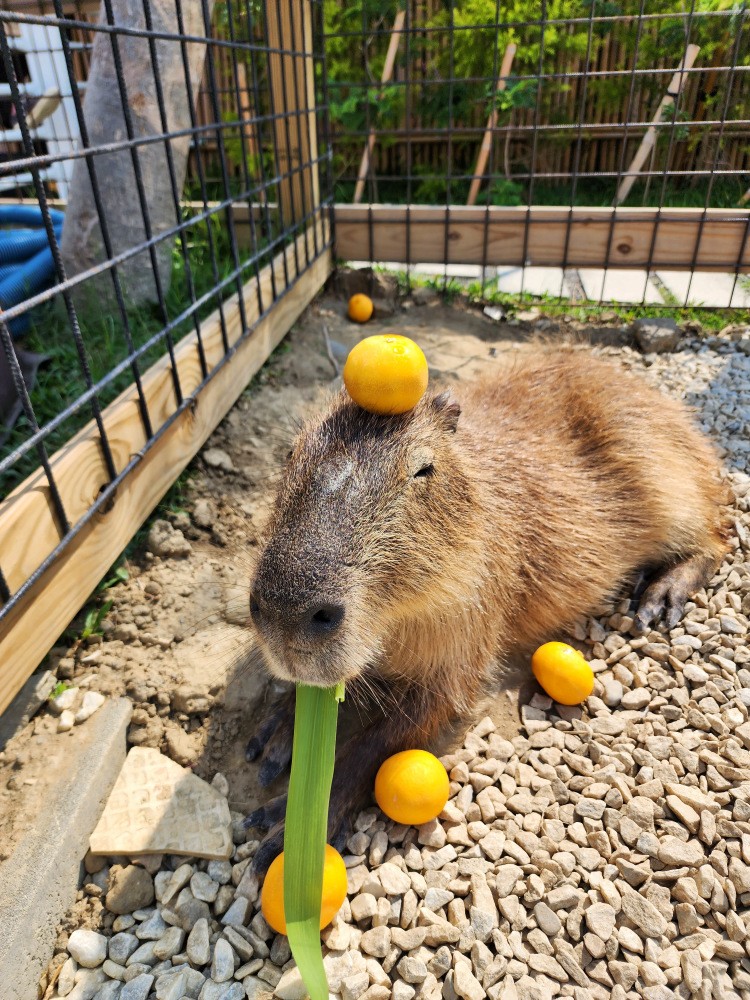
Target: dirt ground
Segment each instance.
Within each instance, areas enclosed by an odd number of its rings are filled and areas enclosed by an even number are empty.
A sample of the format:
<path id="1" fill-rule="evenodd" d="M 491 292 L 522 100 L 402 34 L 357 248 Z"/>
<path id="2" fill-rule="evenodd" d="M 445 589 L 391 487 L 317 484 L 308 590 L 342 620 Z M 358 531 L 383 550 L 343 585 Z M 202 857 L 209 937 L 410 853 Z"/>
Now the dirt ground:
<path id="1" fill-rule="evenodd" d="M 300 420 L 339 383 L 331 357 L 342 356 L 365 334 L 394 331 L 410 336 L 423 347 L 431 363 L 430 381 L 450 384 L 504 365 L 534 337 L 573 334 L 603 344 L 621 344 L 625 335 L 613 316 L 604 317 L 603 326 L 583 329 L 571 321 L 527 317 L 498 323 L 467 304 L 444 305 L 428 288 L 406 301 L 379 299 L 381 314 L 364 329 L 346 319 L 346 288 L 323 294 L 306 312 L 273 357 L 235 405 L 188 470 L 187 485 L 159 508 L 157 525 L 125 564 L 128 580 L 111 588 L 105 596 L 114 603 L 103 624 L 103 635 L 55 648 L 49 663 L 61 681 L 110 696 L 127 695 L 135 707 L 128 742 L 158 748 L 205 778 L 220 770 L 228 778 L 232 809 L 245 815 L 260 798 L 255 766 L 245 763 L 244 748 L 266 706 L 279 693 L 260 665 L 247 624 L 248 586 L 261 529 L 278 471 Z M 58 734 L 58 717 L 44 708 L 0 755 L 0 861 L 8 857 L 24 832 L 43 820 L 45 802 L 72 776 L 66 774 L 66 756 L 80 729 Z M 489 711 L 504 736 L 516 735 L 519 723 L 519 695 L 529 695 L 528 669 L 519 664 L 506 667 Z"/>

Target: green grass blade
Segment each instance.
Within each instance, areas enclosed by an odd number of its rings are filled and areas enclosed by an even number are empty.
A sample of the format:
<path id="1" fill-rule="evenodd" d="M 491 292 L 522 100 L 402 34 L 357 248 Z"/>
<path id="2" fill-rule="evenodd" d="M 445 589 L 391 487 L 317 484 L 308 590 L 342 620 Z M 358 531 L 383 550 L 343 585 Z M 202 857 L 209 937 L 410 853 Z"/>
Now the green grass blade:
<path id="1" fill-rule="evenodd" d="M 312 1000 L 328 1000 L 328 984 L 322 960 L 319 926 L 329 801 L 335 756 L 335 744 L 338 704 L 336 688 L 322 688 L 297 685 L 293 751 L 284 836 L 284 905 L 288 938 L 293 956 Z"/>

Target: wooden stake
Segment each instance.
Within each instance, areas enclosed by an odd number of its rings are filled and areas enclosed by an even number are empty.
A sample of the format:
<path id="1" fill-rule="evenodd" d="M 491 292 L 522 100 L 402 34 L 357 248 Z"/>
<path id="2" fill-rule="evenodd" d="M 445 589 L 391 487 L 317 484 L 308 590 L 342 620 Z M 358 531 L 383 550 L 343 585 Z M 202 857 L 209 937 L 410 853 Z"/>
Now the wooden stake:
<path id="1" fill-rule="evenodd" d="M 399 45 L 405 17 L 405 11 L 399 10 L 395 17 L 385 61 L 381 77 L 381 84 L 387 83 L 391 78 Z M 363 194 L 367 175 L 369 171 L 372 152 L 376 141 L 376 129 L 371 128 L 359 168 L 353 199 L 355 204 L 360 202 Z"/>
<path id="2" fill-rule="evenodd" d="M 682 62 L 672 78 L 667 92 L 662 99 L 652 120 L 653 124 L 647 130 L 625 176 L 622 180 L 613 203 L 615 207 L 623 203 L 627 197 L 633 185 L 656 143 L 657 133 L 656 125 L 663 121 L 665 111 L 673 106 L 683 86 L 686 79 L 685 71 L 691 69 L 700 50 L 698 45 L 689 45 Z"/>
<path id="3" fill-rule="evenodd" d="M 253 109 L 250 98 L 250 92 L 248 86 L 246 64 L 238 60 L 237 70 L 241 117 L 242 121 L 248 123 L 243 126 L 243 132 L 247 146 L 247 155 L 255 158 L 258 154 L 258 145 L 256 139 Z M 264 191 L 261 196 L 266 196 Z"/>
<path id="4" fill-rule="evenodd" d="M 498 111 L 493 101 L 493 109 L 489 117 L 477 159 L 466 205 L 470 206 L 475 204 L 491 149 L 494 129 L 497 127 Z M 516 44 L 511 43 L 506 47 L 496 88 L 496 94 L 504 91 L 517 48 Z"/>

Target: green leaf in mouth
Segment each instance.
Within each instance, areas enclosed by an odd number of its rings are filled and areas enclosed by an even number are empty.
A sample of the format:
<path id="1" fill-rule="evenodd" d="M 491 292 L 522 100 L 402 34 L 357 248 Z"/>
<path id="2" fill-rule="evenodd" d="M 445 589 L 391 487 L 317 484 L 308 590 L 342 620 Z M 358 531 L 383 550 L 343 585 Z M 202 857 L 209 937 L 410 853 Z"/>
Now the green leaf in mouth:
<path id="1" fill-rule="evenodd" d="M 344 695 L 344 684 L 326 688 L 297 685 L 293 750 L 284 835 L 284 907 L 288 938 L 293 956 L 312 1000 L 328 1000 L 328 986 L 320 944 L 320 920 L 330 792 L 334 767 L 338 705 Z"/>

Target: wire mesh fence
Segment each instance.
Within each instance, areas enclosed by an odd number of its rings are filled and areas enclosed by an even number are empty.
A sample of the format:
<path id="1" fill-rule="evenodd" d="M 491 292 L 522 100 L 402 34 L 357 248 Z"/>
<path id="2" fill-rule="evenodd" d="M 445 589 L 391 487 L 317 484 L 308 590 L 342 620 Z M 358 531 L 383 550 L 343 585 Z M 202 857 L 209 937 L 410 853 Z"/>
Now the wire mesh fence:
<path id="1" fill-rule="evenodd" d="M 750 9 L 731 0 L 692 0 L 680 6 L 660 0 L 515 3 L 511 9 L 495 0 L 411 0 L 405 5 L 358 0 L 353 4 L 327 6 L 326 31 L 336 202 L 361 202 L 374 208 L 337 215 L 338 253 L 391 262 L 408 270 L 478 281 L 480 292 L 526 293 L 599 303 L 615 300 L 672 307 L 693 302 L 716 306 L 750 307 L 750 224 L 744 204 L 750 202 Z M 483 212 L 456 209 L 478 205 Z"/>
<path id="2" fill-rule="evenodd" d="M 322 3 L 292 0 L 264 5 L 236 0 L 151 4 L 146 0 L 104 0 L 96 15 L 90 3 L 20 2 L 17 9 L 0 11 L 0 445 L 0 619 L 6 618 L 71 544 L 110 509 L 148 453 L 195 419 L 202 393 L 262 326 L 262 342 L 247 373 L 248 379 L 283 333 L 265 333 L 264 321 L 295 295 L 302 278 L 330 253 L 331 233 L 324 210 L 331 202 L 328 152 L 317 140 L 316 123 L 324 124 Z M 201 442 L 191 440 L 147 498 L 152 507 Z M 232 399 L 204 405 L 217 414 L 200 432 L 205 439 Z"/>

